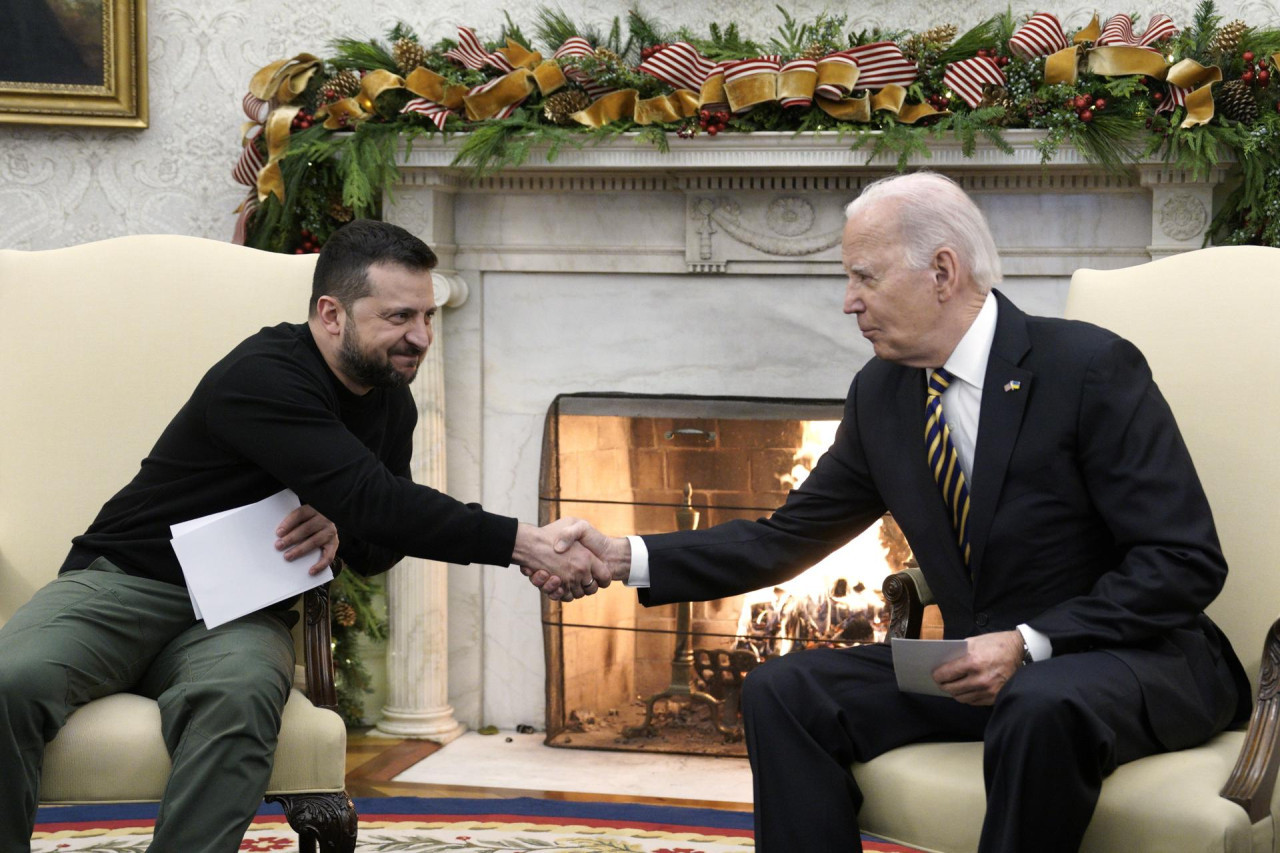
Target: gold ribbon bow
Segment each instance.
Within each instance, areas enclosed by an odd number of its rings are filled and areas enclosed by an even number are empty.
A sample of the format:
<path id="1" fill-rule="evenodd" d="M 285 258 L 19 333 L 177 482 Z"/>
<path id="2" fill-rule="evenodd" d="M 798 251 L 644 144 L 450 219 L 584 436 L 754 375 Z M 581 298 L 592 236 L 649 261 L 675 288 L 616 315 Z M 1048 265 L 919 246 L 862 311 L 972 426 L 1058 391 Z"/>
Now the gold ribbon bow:
<path id="1" fill-rule="evenodd" d="M 279 60 L 258 70 L 251 79 L 249 87 L 250 94 L 261 101 L 276 105 L 267 115 L 263 132 L 267 147 L 267 161 L 255 177 L 258 201 L 264 201 L 268 195 L 275 195 L 280 201 L 284 201 L 284 184 L 278 161 L 287 148 L 292 122 L 301 108 L 288 105 L 303 92 L 322 62 L 310 53 L 301 53 L 291 58 Z M 249 139 L 247 131 L 243 138 Z"/>
<path id="2" fill-rule="evenodd" d="M 1222 70 L 1216 66 L 1206 67 L 1191 59 L 1184 59 L 1169 68 L 1165 79 L 1169 84 L 1188 91 L 1184 97 L 1186 116 L 1180 125 L 1183 129 L 1207 123 L 1214 117 L 1214 104 L 1211 88 L 1213 83 L 1222 82 Z"/>

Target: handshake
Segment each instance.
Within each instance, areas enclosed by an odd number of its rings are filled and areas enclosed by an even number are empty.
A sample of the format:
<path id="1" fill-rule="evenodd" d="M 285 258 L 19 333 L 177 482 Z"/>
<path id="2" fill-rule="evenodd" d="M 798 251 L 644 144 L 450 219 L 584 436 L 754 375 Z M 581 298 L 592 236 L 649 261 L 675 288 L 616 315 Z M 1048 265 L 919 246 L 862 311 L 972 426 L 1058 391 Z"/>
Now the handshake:
<path id="1" fill-rule="evenodd" d="M 631 555 L 630 542 L 624 537 L 606 537 L 585 521 L 566 517 L 540 528 L 527 524 L 519 524 L 512 561 L 519 565 L 523 574 L 550 599 L 565 602 L 593 594 L 615 580 L 625 581 L 629 576 Z"/>

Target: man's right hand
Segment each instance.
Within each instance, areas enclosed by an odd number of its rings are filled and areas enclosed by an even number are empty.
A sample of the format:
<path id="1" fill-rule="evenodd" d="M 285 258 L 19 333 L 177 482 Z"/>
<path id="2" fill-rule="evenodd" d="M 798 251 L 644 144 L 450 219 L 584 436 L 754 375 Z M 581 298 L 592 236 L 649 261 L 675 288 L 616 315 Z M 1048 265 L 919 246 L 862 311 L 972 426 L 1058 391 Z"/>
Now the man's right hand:
<path id="1" fill-rule="evenodd" d="M 540 528 L 527 524 L 519 524 L 512 559 L 526 576 L 542 580 L 534 584 L 544 589 L 553 600 L 569 601 L 592 594 L 611 583 L 611 578 L 602 561 L 578 541 L 591 529 L 587 522 L 571 518 L 563 518 Z"/>
<path id="2" fill-rule="evenodd" d="M 631 554 L 630 541 L 625 537 L 607 537 L 585 522 L 573 519 L 573 524 L 562 529 L 562 536 L 555 544 L 555 549 L 559 554 L 585 547 L 593 556 L 592 572 L 601 588 L 614 581 L 627 581 L 630 572 Z M 553 573 L 522 566 L 523 572 L 531 582 L 552 600 L 571 601 L 575 596 L 572 589 Z M 585 594 L 592 594 L 596 588 L 589 588 Z"/>

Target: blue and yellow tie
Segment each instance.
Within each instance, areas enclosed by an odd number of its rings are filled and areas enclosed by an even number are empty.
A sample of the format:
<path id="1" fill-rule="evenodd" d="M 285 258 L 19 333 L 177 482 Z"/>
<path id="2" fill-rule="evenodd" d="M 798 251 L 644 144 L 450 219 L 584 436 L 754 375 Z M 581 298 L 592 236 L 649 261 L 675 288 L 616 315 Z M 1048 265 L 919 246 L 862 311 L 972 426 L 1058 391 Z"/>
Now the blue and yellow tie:
<path id="1" fill-rule="evenodd" d="M 967 530 L 970 502 L 968 486 L 950 430 L 942 410 L 942 395 L 953 379 L 952 375 L 944 369 L 940 368 L 932 372 L 928 385 L 928 393 L 926 405 L 926 445 L 928 462 L 948 508 L 957 537 L 957 542 L 966 566 L 969 562 L 970 548 Z"/>

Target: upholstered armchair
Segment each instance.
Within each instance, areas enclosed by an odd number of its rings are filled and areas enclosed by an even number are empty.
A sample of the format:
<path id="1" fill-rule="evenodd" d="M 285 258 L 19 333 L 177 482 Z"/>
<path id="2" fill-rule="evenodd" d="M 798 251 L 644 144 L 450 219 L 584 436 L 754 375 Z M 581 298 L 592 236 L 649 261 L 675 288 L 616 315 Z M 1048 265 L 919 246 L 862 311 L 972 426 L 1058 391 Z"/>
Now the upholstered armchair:
<path id="1" fill-rule="evenodd" d="M 0 314 L 6 321 L 0 344 L 0 623 L 57 573 L 73 536 L 83 531 L 104 501 L 128 481 L 170 418 L 177 412 L 205 370 L 237 343 L 263 326 L 306 318 L 314 258 L 277 255 L 214 241 L 174 236 L 134 236 L 49 251 L 0 251 Z M 335 707 L 327 589 L 307 594 L 300 621 L 302 676 L 288 699 L 267 798 L 281 803 L 305 850 L 352 851 L 356 840 L 356 814 L 344 790 L 346 731 Z M 124 693 L 97 700 L 76 711 L 46 751 L 40 800 L 52 804 L 159 800 L 170 769 L 155 701 Z"/>
<path id="2" fill-rule="evenodd" d="M 1246 730 L 1226 731 L 1198 748 L 1149 757 L 1121 766 L 1107 781 L 1081 849 L 1086 853 L 1117 851 L 1280 851 L 1275 784 L 1280 755 L 1280 621 L 1273 621 L 1280 612 L 1280 456 L 1275 453 L 1276 424 L 1280 421 L 1280 351 L 1275 340 L 1280 320 L 1280 249 L 1255 247 L 1221 247 L 1190 252 L 1134 267 L 1111 271 L 1079 270 L 1072 280 L 1065 314 L 1115 330 L 1141 348 L 1176 416 L 1210 500 L 1229 567 L 1227 586 L 1208 612 L 1226 632 L 1257 685 L 1256 707 Z M 906 746 L 852 769 L 866 798 L 859 820 L 866 831 L 936 851 L 976 850 L 985 808 L 981 743 L 935 743 Z M 891 635 L 918 636 L 923 608 L 932 600 L 918 568 L 888 578 L 883 586 L 892 608 Z"/>

